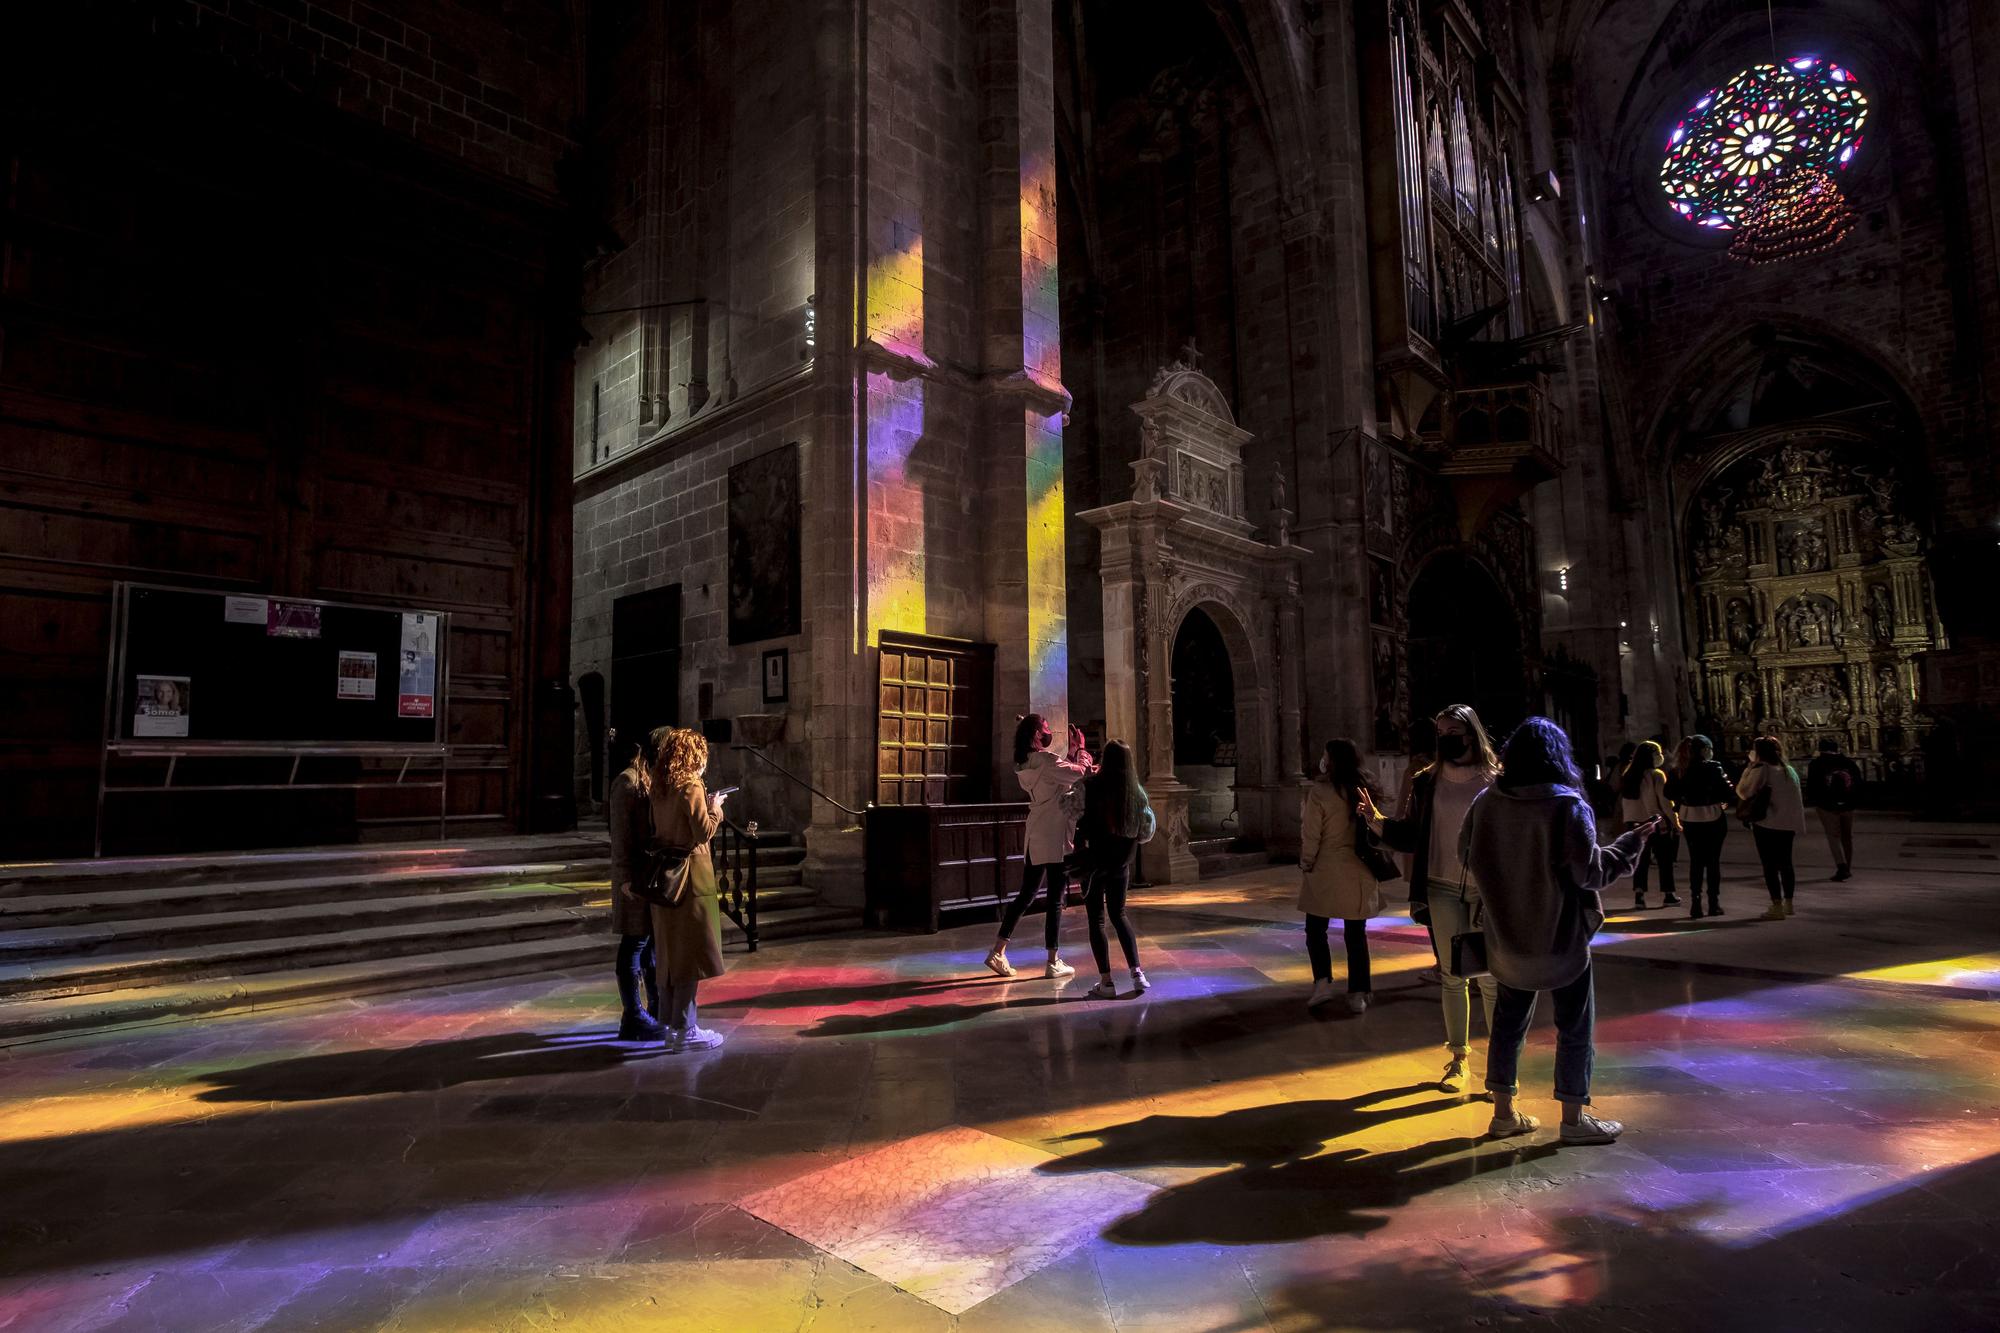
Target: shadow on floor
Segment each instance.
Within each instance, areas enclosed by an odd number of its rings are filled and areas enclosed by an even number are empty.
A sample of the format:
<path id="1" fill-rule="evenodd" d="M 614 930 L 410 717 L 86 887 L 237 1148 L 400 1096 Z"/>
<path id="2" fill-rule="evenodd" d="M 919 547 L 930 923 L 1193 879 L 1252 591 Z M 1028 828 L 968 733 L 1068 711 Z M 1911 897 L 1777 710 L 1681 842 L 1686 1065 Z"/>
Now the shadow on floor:
<path id="1" fill-rule="evenodd" d="M 555 1039 L 536 1033 L 511 1033 L 411 1045 L 393 1050 L 362 1049 L 299 1057 L 213 1071 L 197 1077 L 211 1085 L 196 1096 L 206 1102 L 296 1102 L 437 1090 L 467 1083 L 528 1077 L 584 1074 L 619 1066 L 655 1053 L 659 1044 L 621 1044 L 606 1040 Z"/>

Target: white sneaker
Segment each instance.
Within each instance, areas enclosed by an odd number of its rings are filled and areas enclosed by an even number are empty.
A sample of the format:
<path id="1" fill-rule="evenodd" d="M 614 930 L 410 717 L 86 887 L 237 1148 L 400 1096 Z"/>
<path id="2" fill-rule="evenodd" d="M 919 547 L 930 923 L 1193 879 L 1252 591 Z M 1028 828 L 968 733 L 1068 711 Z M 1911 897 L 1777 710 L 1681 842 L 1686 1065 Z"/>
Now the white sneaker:
<path id="1" fill-rule="evenodd" d="M 1350 1014 L 1359 1015 L 1365 1013 L 1369 1003 L 1369 994 L 1365 992 L 1347 992 L 1345 998 L 1346 1007 Z"/>
<path id="2" fill-rule="evenodd" d="M 1004 949 L 997 948 L 989 952 L 984 961 L 986 967 L 1002 978 L 1016 975 L 1014 968 L 1007 959 Z"/>
<path id="3" fill-rule="evenodd" d="M 698 1026 L 674 1033 L 672 1041 L 672 1050 L 677 1053 L 698 1050 L 713 1049 L 723 1044 L 724 1038 L 721 1034 L 712 1030 L 703 1029 Z"/>
<path id="4" fill-rule="evenodd" d="M 1058 957 L 1050 960 L 1046 966 L 1044 975 L 1048 978 L 1061 978 L 1074 975 L 1075 969 Z"/>
<path id="5" fill-rule="evenodd" d="M 1573 1125 L 1564 1122 L 1560 1130 L 1560 1143 L 1569 1146 L 1581 1146 L 1610 1144 L 1618 1138 L 1623 1128 L 1622 1122 L 1599 1118 L 1584 1110 L 1580 1117 L 1580 1123 Z"/>
<path id="6" fill-rule="evenodd" d="M 1149 989 L 1150 983 L 1142 968 L 1135 967 L 1131 971 L 1132 981 L 1136 992 L 1142 993 Z"/>
<path id="7" fill-rule="evenodd" d="M 1087 993 L 1088 998 L 1105 999 L 1116 999 L 1118 994 L 1114 982 L 1107 976 L 1102 978 Z"/>
<path id="8" fill-rule="evenodd" d="M 1447 1065 L 1439 1081 L 1440 1090 L 1451 1093 L 1460 1093 L 1465 1090 L 1469 1075 L 1466 1061 L 1460 1058 L 1454 1058 Z"/>
<path id="9" fill-rule="evenodd" d="M 1330 980 L 1315 980 L 1307 1004 L 1308 1009 L 1315 1009 L 1329 1002 L 1334 998 L 1336 993 Z"/>
<path id="10" fill-rule="evenodd" d="M 1540 1121 L 1535 1117 L 1516 1110 L 1511 1117 L 1501 1117 L 1497 1115 L 1491 1119 L 1487 1132 L 1488 1136 L 1494 1138 L 1506 1138 L 1517 1137 L 1533 1133 L 1539 1128 Z"/>

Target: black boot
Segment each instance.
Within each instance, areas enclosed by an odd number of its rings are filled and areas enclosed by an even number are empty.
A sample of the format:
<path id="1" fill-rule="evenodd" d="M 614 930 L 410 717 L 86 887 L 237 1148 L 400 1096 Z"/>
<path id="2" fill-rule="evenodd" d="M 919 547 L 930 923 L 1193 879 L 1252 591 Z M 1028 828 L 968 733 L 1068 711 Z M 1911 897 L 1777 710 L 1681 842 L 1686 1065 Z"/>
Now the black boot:
<path id="1" fill-rule="evenodd" d="M 617 1040 L 626 1041 L 660 1040 L 664 1029 L 648 1010 L 640 1009 L 638 1000 L 644 951 L 634 951 L 629 963 L 623 957 L 616 977 L 623 1011 Z"/>
<path id="2" fill-rule="evenodd" d="M 1711 892 L 1708 899 L 1708 916 L 1715 917 L 1722 915 L 1722 910 L 1719 899 L 1719 893 Z"/>

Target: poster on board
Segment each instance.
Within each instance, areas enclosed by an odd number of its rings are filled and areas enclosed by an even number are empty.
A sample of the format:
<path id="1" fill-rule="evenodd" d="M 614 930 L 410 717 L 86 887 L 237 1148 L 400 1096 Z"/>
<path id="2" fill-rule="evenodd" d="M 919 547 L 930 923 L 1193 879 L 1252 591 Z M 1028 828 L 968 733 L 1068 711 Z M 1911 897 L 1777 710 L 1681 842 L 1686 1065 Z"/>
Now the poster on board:
<path id="1" fill-rule="evenodd" d="M 337 677 L 337 697 L 344 700 L 372 701 L 377 697 L 378 655 L 373 652 L 342 650 L 339 654 Z"/>
<path id="2" fill-rule="evenodd" d="M 224 618 L 226 623 L 260 625 L 269 626 L 269 613 L 268 600 L 260 597 L 238 596 L 227 596 L 224 600 Z"/>
<path id="3" fill-rule="evenodd" d="M 267 636 L 314 639 L 319 639 L 321 631 L 321 607 L 315 604 L 291 603 L 273 600 L 269 603 L 267 623 Z"/>
<path id="4" fill-rule="evenodd" d="M 407 718 L 432 718 L 435 713 L 437 639 L 440 627 L 438 615 L 429 613 L 407 612 L 402 615 L 400 652 L 398 717 Z"/>
<path id="5" fill-rule="evenodd" d="M 189 736 L 190 702 L 190 678 L 183 676 L 161 676 L 140 674 L 137 678 L 132 735 L 136 737 L 165 738 L 185 738 Z"/>

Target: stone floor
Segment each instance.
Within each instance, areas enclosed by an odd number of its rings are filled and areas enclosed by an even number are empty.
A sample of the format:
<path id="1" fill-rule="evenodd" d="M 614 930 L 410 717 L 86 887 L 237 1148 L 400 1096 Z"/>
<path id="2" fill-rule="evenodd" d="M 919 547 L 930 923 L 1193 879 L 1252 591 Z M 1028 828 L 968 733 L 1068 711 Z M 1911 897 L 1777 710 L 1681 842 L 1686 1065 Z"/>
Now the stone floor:
<path id="1" fill-rule="evenodd" d="M 1486 1106 L 1438 1092 L 1438 992 L 1416 980 L 1429 954 L 1405 919 L 1376 922 L 1377 1005 L 1362 1019 L 1301 1009 L 1306 967 L 1285 871 L 1145 893 L 1135 913 L 1153 991 L 1102 1003 L 1034 976 L 1003 983 L 978 969 L 991 926 L 973 923 L 935 937 L 867 936 L 768 948 L 705 990 L 705 1018 L 731 1038 L 719 1052 L 677 1058 L 608 1042 L 609 975 L 575 974 L 164 1025 L 0 1050 L 0 1329 L 1053 1329 L 1965 1329 L 2000 1325 L 2000 830 L 1869 818 L 1855 882 L 1826 884 L 1824 849 L 1808 841 L 1797 919 L 1750 923 L 1762 897 L 1734 840 L 1726 917 L 1712 924 L 1623 912 L 1607 928 L 1599 964 L 1599 1107 L 1632 1127 L 1608 1149 L 1480 1142 Z M 1549 1028 L 1532 1033 L 1524 1077 L 1531 1109 L 1548 1117 Z"/>

